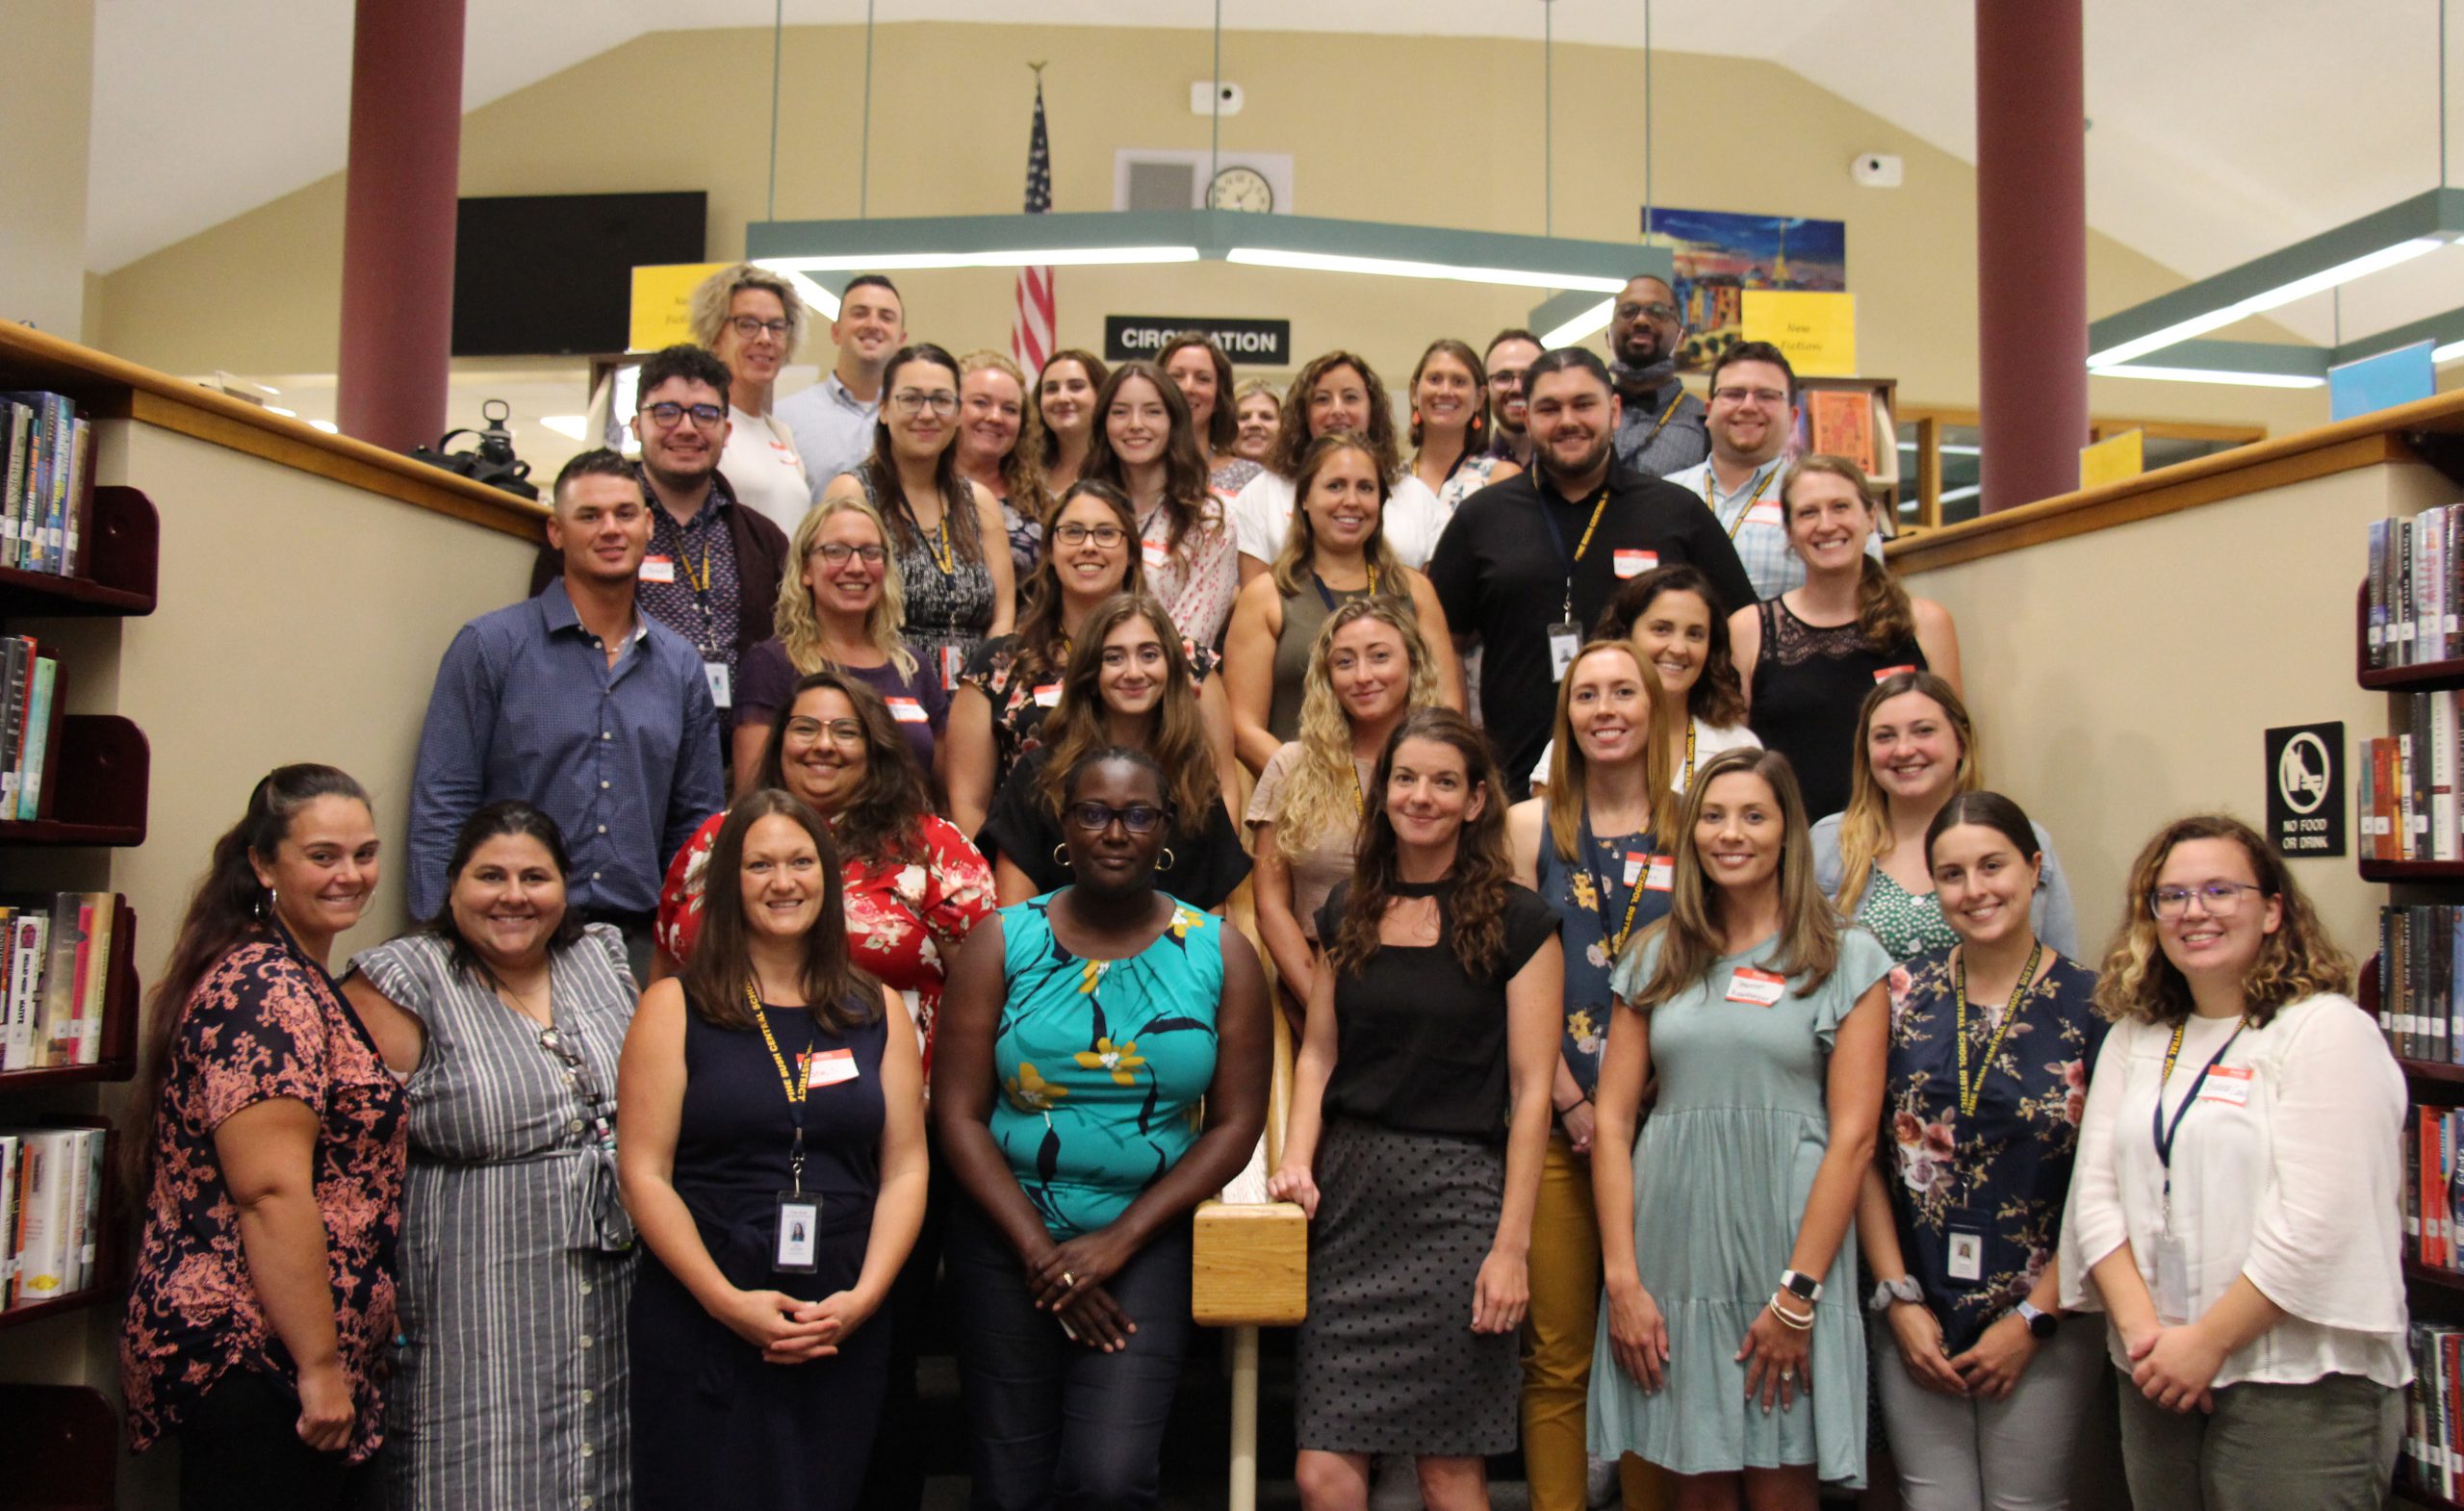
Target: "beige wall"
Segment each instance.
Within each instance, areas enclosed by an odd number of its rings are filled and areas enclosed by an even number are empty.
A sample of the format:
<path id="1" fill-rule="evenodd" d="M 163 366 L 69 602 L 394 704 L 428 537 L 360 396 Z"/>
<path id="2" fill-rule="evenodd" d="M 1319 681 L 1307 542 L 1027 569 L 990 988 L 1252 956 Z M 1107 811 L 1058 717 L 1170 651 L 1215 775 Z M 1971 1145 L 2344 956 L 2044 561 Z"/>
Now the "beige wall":
<path id="1" fill-rule="evenodd" d="M 2084 950 L 2099 954 L 2120 919 L 2120 887 L 2141 844 L 2169 818 L 2220 807 L 2263 828 L 2267 781 L 2263 730 L 2341 719 L 2346 725 L 2348 856 L 2292 861 L 2297 881 L 2319 905 L 2335 939 L 2360 959 L 2375 950 L 2375 915 L 2387 889 L 2360 882 L 2350 831 L 2352 744 L 2388 731 L 2388 694 L 2362 690 L 2355 679 L 2355 602 L 2368 522 L 2452 500 L 2455 491 L 2426 465 L 2362 469 L 1907 577 L 1911 591 L 1945 603 L 1956 618 L 1988 785 L 2015 798 L 2051 833 L 2074 891 Z"/>
<path id="2" fill-rule="evenodd" d="M 12 0 L 0 13 L 0 57 L 5 57 L 5 85 L 0 87 L 0 319 L 30 321 L 42 330 L 78 340 L 84 327 L 85 252 L 93 64 L 94 0 Z"/>
<path id="3" fill-rule="evenodd" d="M 1864 371 L 1899 378 L 1904 401 L 1968 406 L 1977 397 L 1974 169 L 1785 70 L 1762 62 L 1671 54 L 1656 59 L 1655 195 L 1665 205 L 1844 218 Z M 1293 154 L 1296 209 L 1310 215 L 1522 232 L 1543 229 L 1538 44 L 1491 39 L 1236 32 L 1225 35 L 1223 74 L 1245 87 L 1247 109 L 1222 122 L 1223 147 Z M 1032 85 L 1024 62 L 1044 59 L 1057 211 L 1110 210 L 1116 147 L 1205 149 L 1209 123 L 1187 110 L 1187 84 L 1209 76 L 1209 38 L 1204 31 L 913 23 L 878 29 L 869 213 L 899 216 L 1007 212 L 1019 204 Z M 771 36 L 767 29 L 660 33 L 622 45 L 470 115 L 463 125 L 461 192 L 468 195 L 706 189 L 711 256 L 740 254 L 745 223 L 767 217 Z M 105 280 L 101 346 L 167 371 L 329 372 L 337 345 L 342 192 L 336 175 L 118 270 Z M 1399 385 L 1428 337 L 1450 333 L 1476 341 L 1526 319 L 1534 297 L 1524 291 L 1202 265 L 1161 269 L 1063 269 L 1058 277 L 1064 343 L 1098 347 L 1105 313 L 1288 316 L 1299 352 L 1355 346 Z M 1635 241 L 1643 193 L 1639 51 L 1570 45 L 1556 49 L 1554 232 L 1573 238 Z M 782 218 L 854 217 L 858 209 L 862 30 L 807 26 L 786 32 L 777 214 Z M 2098 379 L 2092 397 L 2097 414 L 2262 423 L 2280 432 L 2325 420 L 2323 394 Z M 916 334 L 955 346 L 1006 346 L 1013 277 L 1002 269 L 903 275 Z M 2091 311 L 2099 315 L 2179 286 L 2179 276 L 2102 237 L 2091 237 Z M 1846 165 L 1867 149 L 1905 155 L 1908 186 L 1883 192 L 1851 185 Z"/>

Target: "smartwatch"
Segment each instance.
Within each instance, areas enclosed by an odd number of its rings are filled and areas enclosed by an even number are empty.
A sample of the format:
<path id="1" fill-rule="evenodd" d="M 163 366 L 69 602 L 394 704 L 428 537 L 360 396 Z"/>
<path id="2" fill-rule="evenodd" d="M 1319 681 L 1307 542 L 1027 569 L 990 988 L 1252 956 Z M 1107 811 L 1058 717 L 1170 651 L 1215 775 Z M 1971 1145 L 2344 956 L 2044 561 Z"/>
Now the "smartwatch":
<path id="1" fill-rule="evenodd" d="M 1921 1288 L 1912 1275 L 1904 1274 L 1895 1280 L 1880 1280 L 1868 1303 L 1868 1311 L 1883 1314 L 1893 1302 L 1921 1303 L 1923 1298 Z"/>
<path id="2" fill-rule="evenodd" d="M 1817 1278 L 1790 1269 L 1784 1269 L 1779 1283 L 1783 1290 L 1810 1305 L 1818 1300 L 1823 1288 Z"/>
<path id="3" fill-rule="evenodd" d="M 2026 1300 L 2021 1300 L 2015 1308 L 2015 1315 L 2020 1319 L 2032 1337 L 2040 1342 L 2052 1339 L 2058 1330 L 2060 1319 L 2057 1314 L 2036 1308 Z"/>

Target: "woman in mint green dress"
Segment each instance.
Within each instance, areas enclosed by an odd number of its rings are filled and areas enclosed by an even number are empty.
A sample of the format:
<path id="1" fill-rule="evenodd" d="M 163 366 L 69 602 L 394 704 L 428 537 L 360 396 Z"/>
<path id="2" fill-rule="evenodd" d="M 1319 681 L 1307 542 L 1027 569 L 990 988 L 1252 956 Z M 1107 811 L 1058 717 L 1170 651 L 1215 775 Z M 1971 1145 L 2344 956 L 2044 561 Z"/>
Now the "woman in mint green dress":
<path id="1" fill-rule="evenodd" d="M 1702 767 L 1678 830 L 1672 913 L 1632 946 L 1611 979 L 1618 1000 L 1599 1075 L 1593 1167 L 1606 1282 L 1589 1407 L 1590 1451 L 1605 1458 L 1631 1452 L 1679 1475 L 1678 1507 L 1814 1508 L 1820 1482 L 1861 1485 L 1864 1470 L 1867 1375 L 1851 1237 L 1858 1188 L 1876 1140 L 1887 1053 L 1889 956 L 1868 932 L 1842 922 L 1814 887 L 1803 802 L 1784 756 L 1736 749 Z M 1636 1142 L 1641 1092 L 1656 1077 L 1656 1103 Z"/>

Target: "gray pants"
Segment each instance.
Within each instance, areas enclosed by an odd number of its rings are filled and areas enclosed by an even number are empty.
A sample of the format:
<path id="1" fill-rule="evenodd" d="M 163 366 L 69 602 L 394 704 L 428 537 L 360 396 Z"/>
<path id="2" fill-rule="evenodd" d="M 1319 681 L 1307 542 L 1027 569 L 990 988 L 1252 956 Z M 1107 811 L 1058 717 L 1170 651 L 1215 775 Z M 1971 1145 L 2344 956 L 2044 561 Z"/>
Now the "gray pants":
<path id="1" fill-rule="evenodd" d="M 2242 1383 L 2216 1390 L 2214 1413 L 2170 1413 L 2151 1402 L 2124 1377 L 2121 1381 L 2120 1436 L 2132 1498 L 2137 1506 L 2173 1511 L 2376 1511 L 2384 1505 L 2404 1426 L 2404 1393 L 2358 1376 L 2336 1374 L 2299 1385 Z"/>
<path id="2" fill-rule="evenodd" d="M 1868 1330 L 1876 1357 L 1877 1402 L 1897 1473 L 1905 1511 L 2060 1511 L 2069 1507 L 2077 1437 L 2092 1401 L 2106 1355 L 2100 1319 L 2073 1319 L 2040 1346 L 2010 1395 L 1999 1401 L 1963 1399 L 1925 1390 L 1909 1374 L 1886 1322 L 1878 1320 Z M 2171 1506 L 2142 1500 L 2142 1507 Z"/>

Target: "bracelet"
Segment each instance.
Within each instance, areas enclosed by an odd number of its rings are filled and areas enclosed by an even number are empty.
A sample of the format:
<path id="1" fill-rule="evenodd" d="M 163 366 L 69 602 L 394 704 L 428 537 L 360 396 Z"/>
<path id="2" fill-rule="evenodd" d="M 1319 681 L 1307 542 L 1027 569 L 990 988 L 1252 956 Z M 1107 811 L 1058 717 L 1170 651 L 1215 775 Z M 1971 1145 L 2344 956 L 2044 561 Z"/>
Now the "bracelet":
<path id="1" fill-rule="evenodd" d="M 1810 1313 L 1801 1319 L 1794 1317 L 1781 1307 L 1779 1303 L 1780 1293 L 1775 1293 L 1766 1308 L 1785 1326 L 1797 1332 L 1810 1332 L 1814 1324 L 1814 1316 Z"/>
<path id="2" fill-rule="evenodd" d="M 1587 1093 L 1578 1093 L 1578 1100 L 1574 1103 L 1554 1108 L 1556 1115 L 1562 1117 L 1578 1108 L 1592 1102 L 1592 1097 Z"/>

